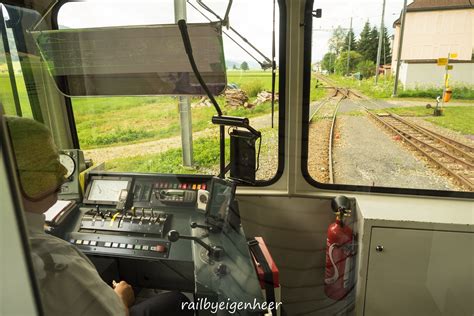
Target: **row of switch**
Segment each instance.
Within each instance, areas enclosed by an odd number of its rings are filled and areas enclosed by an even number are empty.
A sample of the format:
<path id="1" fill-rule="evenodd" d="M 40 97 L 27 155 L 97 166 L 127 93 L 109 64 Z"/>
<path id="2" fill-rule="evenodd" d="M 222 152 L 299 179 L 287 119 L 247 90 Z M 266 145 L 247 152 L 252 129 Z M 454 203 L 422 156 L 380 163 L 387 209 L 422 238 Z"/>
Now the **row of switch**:
<path id="1" fill-rule="evenodd" d="M 70 242 L 77 245 L 84 245 L 97 246 L 97 241 L 81 240 L 77 240 L 71 239 Z"/>
<path id="2" fill-rule="evenodd" d="M 161 253 L 165 253 L 167 249 L 166 248 L 165 246 L 159 244 L 155 246 L 142 245 L 136 244 L 130 244 L 111 242 L 104 242 L 102 247 L 111 248 L 120 248 L 124 249 L 148 251 L 153 251 Z M 71 239 L 70 242 L 77 245 L 85 245 L 96 246 L 98 245 L 97 241 L 81 240 L 77 240 Z"/>
<path id="3" fill-rule="evenodd" d="M 179 183 L 175 183 L 159 182 L 161 183 L 156 183 L 154 184 L 154 188 L 176 189 L 181 189 L 198 190 L 200 189 L 205 190 L 207 189 L 207 185 L 205 183 L 201 184 L 191 184 L 183 183 L 177 184 Z"/>

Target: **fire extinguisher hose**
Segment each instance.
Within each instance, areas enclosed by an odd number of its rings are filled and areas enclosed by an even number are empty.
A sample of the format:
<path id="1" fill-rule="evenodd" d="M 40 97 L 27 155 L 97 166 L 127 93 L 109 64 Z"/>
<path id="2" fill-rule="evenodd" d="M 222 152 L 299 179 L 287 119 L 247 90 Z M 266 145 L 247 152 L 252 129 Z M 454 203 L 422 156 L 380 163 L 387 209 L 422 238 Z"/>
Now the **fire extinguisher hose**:
<path id="1" fill-rule="evenodd" d="M 334 243 L 330 245 L 328 252 L 330 261 L 334 269 L 334 274 L 332 277 L 324 279 L 325 283 L 326 284 L 334 284 L 337 280 L 339 277 L 339 272 L 333 258 L 333 251 L 336 246 L 337 248 L 337 244 L 335 243 Z"/>

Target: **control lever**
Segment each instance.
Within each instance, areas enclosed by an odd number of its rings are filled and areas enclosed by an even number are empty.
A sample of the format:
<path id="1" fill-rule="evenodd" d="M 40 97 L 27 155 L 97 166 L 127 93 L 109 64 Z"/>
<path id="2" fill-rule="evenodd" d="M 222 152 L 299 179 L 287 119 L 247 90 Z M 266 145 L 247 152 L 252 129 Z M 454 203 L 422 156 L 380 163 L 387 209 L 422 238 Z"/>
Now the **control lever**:
<path id="1" fill-rule="evenodd" d="M 191 222 L 190 227 L 194 229 L 195 228 L 201 228 L 209 231 L 210 232 L 214 232 L 218 230 L 215 227 L 204 225 L 197 224 L 196 222 Z"/>
<path id="2" fill-rule="evenodd" d="M 103 220 L 105 219 L 105 215 L 103 211 L 100 210 L 99 205 L 96 205 L 96 214 L 100 216 Z"/>
<path id="3" fill-rule="evenodd" d="M 175 242 L 181 239 L 193 240 L 199 244 L 208 251 L 208 256 L 216 260 L 220 260 L 222 257 L 224 253 L 224 251 L 221 247 L 217 246 L 212 246 L 207 244 L 197 237 L 192 236 L 180 235 L 179 231 L 174 230 L 170 230 L 172 231 L 169 231 L 167 237 L 170 242 Z"/>

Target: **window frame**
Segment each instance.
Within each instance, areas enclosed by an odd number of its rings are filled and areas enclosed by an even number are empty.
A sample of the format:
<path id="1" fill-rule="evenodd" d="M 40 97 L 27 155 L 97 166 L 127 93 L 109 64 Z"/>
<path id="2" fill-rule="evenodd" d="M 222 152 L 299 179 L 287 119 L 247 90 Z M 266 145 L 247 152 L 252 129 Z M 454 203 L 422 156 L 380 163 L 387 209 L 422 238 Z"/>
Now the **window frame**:
<path id="1" fill-rule="evenodd" d="M 314 0 L 307 0 L 304 13 L 304 43 L 303 66 L 303 86 L 302 109 L 302 135 L 301 140 L 302 144 L 301 161 L 301 173 L 308 184 L 319 189 L 334 191 L 341 191 L 359 193 L 378 193 L 398 195 L 435 196 L 439 197 L 462 198 L 474 198 L 474 192 L 462 191 L 454 191 L 408 188 L 357 185 L 337 184 L 332 184 L 322 183 L 317 181 L 311 177 L 308 167 L 309 141 L 309 118 L 310 96 L 311 85 L 312 29 L 312 13 Z"/>
<path id="2" fill-rule="evenodd" d="M 274 184 L 282 177 L 285 165 L 285 139 L 286 97 L 286 49 L 287 43 L 286 39 L 287 9 L 285 0 L 276 0 L 276 3 L 279 7 L 279 16 L 275 17 L 279 19 L 279 31 L 277 35 L 279 37 L 278 58 L 276 62 L 278 66 L 278 85 L 279 89 L 278 112 L 278 156 L 277 169 L 275 174 L 270 180 L 257 180 L 255 184 L 251 185 L 245 184 L 245 186 L 264 187 Z M 79 141 L 71 98 L 67 96 L 64 96 L 67 111 L 69 126 L 71 132 L 74 149 L 80 149 Z M 51 24 L 53 30 L 59 30 L 58 17 L 61 7 L 67 3 L 77 1 L 71 0 L 60 0 L 55 5 L 51 12 Z M 63 78 L 60 84 L 67 85 L 67 79 Z"/>

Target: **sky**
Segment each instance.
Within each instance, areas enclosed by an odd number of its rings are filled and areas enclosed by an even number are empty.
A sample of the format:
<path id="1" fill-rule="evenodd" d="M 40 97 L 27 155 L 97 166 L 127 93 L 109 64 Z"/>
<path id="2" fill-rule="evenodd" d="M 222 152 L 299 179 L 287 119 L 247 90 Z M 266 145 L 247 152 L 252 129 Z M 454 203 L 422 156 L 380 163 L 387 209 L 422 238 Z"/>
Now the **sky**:
<path id="1" fill-rule="evenodd" d="M 381 23 L 383 0 L 314 0 L 314 9 L 319 8 L 323 9 L 322 18 L 318 19 L 313 19 L 313 34 L 312 51 L 313 61 L 320 60 L 328 50 L 328 41 L 331 36 L 331 30 L 339 26 L 349 29 L 351 16 L 353 18 L 352 27 L 357 39 L 367 19 L 371 25 L 375 25 L 379 28 Z M 403 6 L 403 0 L 386 0 L 384 23 L 388 30 L 389 34 L 393 34 L 392 24 L 399 17 Z M 408 0 L 409 5 L 413 0 Z"/>
<path id="2" fill-rule="evenodd" d="M 85 2 L 73 2 L 65 4 L 61 9 L 58 16 L 59 24 L 72 28 L 109 26 L 130 24 L 130 25 L 170 23 L 174 23 L 174 0 L 135 0 L 131 6 L 129 1 L 105 0 L 90 0 Z M 313 34 L 312 57 L 313 61 L 320 60 L 328 49 L 328 41 L 331 35 L 331 30 L 339 25 L 349 29 L 350 17 L 353 16 L 353 30 L 357 37 L 367 19 L 373 25 L 380 25 L 382 6 L 382 0 L 315 0 L 314 9 L 322 7 L 323 13 L 321 19 L 313 19 Z M 231 26 L 244 36 L 266 56 L 271 58 L 272 46 L 272 16 L 273 0 L 234 0 L 230 16 Z M 224 34 L 224 47 L 227 60 L 238 61 L 246 61 L 252 64 L 256 61 L 231 41 Z M 397 19 L 403 6 L 403 0 L 386 0 L 385 24 L 391 34 L 393 21 Z M 223 0 L 202 0 L 222 17 L 226 9 L 227 1 Z M 201 14 L 187 4 L 187 16 L 188 22 L 202 22 L 206 21 Z M 250 49 L 255 57 L 262 62 L 263 58 Z M 277 10 L 277 34 L 276 38 L 278 46 L 278 7 Z M 196 6 L 196 0 L 190 1 Z M 223 29 L 232 35 L 232 31 Z"/>

